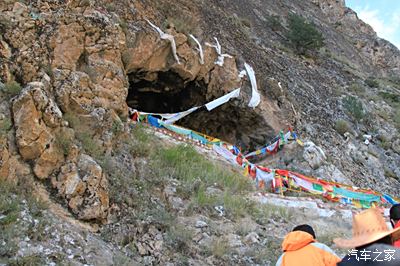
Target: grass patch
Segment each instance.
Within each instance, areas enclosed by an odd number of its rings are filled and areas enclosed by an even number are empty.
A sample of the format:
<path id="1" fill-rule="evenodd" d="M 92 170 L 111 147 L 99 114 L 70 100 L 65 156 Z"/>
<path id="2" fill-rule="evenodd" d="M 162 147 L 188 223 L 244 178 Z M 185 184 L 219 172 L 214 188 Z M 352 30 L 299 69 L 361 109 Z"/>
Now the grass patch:
<path id="1" fill-rule="evenodd" d="M 400 131 L 400 107 L 398 107 L 394 112 L 392 116 L 392 118 L 397 129 Z"/>
<path id="2" fill-rule="evenodd" d="M 62 129 L 61 131 L 56 134 L 56 144 L 63 152 L 64 156 L 68 156 L 73 146 L 74 142 L 73 134 L 70 134 L 70 132 Z"/>
<path id="3" fill-rule="evenodd" d="M 7 118 L 6 118 L 0 121 L 0 137 L 6 136 L 11 129 L 12 128 L 12 124 L 11 119 Z"/>
<path id="4" fill-rule="evenodd" d="M 378 137 L 378 138 L 380 142 L 379 141 L 379 146 L 383 148 L 385 150 L 386 150 L 390 149 L 391 145 L 391 140 L 389 140 L 386 136 L 382 135 L 381 135 L 379 136 Z"/>
<path id="5" fill-rule="evenodd" d="M 236 219 L 245 215 L 251 203 L 243 199 L 243 193 L 252 189 L 250 181 L 246 178 L 214 164 L 198 153 L 190 146 L 180 145 L 175 147 L 165 148 L 158 150 L 152 167 L 158 171 L 157 175 L 166 177 L 174 178 L 180 180 L 182 184 L 180 188 L 179 194 L 184 195 L 184 197 L 191 198 L 191 206 L 190 211 L 197 210 L 206 210 L 213 211 L 214 206 L 223 205 L 227 216 L 231 218 Z M 208 194 L 206 190 L 209 187 L 217 187 L 224 191 L 218 194 Z"/>
<path id="6" fill-rule="evenodd" d="M 63 117 L 68 123 L 71 128 L 77 128 L 80 124 L 79 118 L 75 115 L 72 113 L 68 112 L 64 114 Z"/>
<path id="7" fill-rule="evenodd" d="M 0 228 L 6 226 L 7 226 L 15 222 L 19 216 L 20 209 L 19 202 L 19 197 L 15 194 L 14 193 L 15 191 L 12 185 L 5 181 L 1 181 L 0 192 L 0 216 L 4 216 L 3 217 L 0 221 Z"/>
<path id="8" fill-rule="evenodd" d="M 353 92 L 358 95 L 364 95 L 365 91 L 365 89 L 361 84 L 357 83 L 352 83 L 354 84 L 351 84 L 348 88 L 349 91 Z"/>
<path id="9" fill-rule="evenodd" d="M 275 15 L 272 15 L 267 17 L 267 23 L 268 27 L 269 27 L 274 31 L 279 31 L 283 29 L 283 27 L 279 16 Z"/>
<path id="10" fill-rule="evenodd" d="M 329 232 L 318 235 L 317 236 L 316 238 L 318 242 L 323 243 L 329 246 L 330 246 L 333 244 L 333 240 L 336 238 L 345 237 L 346 235 L 346 233 L 341 231 L 337 231 L 333 232 Z"/>
<path id="11" fill-rule="evenodd" d="M 365 81 L 364 80 L 365 84 L 372 88 L 379 88 L 380 86 L 379 82 L 373 77 L 368 77 Z"/>
<path id="12" fill-rule="evenodd" d="M 345 133 L 350 131 L 350 126 L 348 122 L 344 120 L 340 119 L 336 121 L 335 125 L 335 129 L 339 134 L 343 135 Z"/>
<path id="13" fill-rule="evenodd" d="M 361 119 L 365 117 L 365 112 L 363 108 L 363 106 L 360 100 L 359 101 L 356 97 L 350 96 L 346 96 L 343 100 L 342 102 L 346 112 L 356 121 L 360 121 Z"/>
<path id="14" fill-rule="evenodd" d="M 155 149 L 154 145 L 151 141 L 151 136 L 146 131 L 144 126 L 139 124 L 137 124 L 132 128 L 130 133 L 132 137 L 128 138 L 123 142 L 125 143 L 121 146 L 126 146 L 126 148 L 133 157 L 148 157 L 154 150 Z"/>
<path id="15" fill-rule="evenodd" d="M 175 225 L 170 227 L 166 235 L 166 243 L 176 251 L 182 254 L 187 254 L 190 252 L 190 248 L 192 240 L 194 236 L 194 233 L 186 227 L 182 225 L 178 224 Z"/>
<path id="16" fill-rule="evenodd" d="M 213 241 L 210 248 L 210 253 L 216 257 L 216 258 L 220 259 L 225 255 L 229 255 L 229 248 L 230 248 L 226 240 L 222 238 L 218 238 Z"/>
<path id="17" fill-rule="evenodd" d="M 381 96 L 384 101 L 393 107 L 398 107 L 396 106 L 400 105 L 400 95 L 398 94 L 387 92 L 385 92 L 381 91 L 380 93 L 379 91 L 379 96 Z"/>
<path id="18" fill-rule="evenodd" d="M 173 26 L 175 28 L 177 32 L 184 33 L 185 35 L 194 34 L 198 33 L 198 24 L 194 18 L 189 14 L 181 13 L 177 13 L 172 17 L 168 17 L 167 19 L 161 27 L 165 29 L 169 27 L 169 26 Z"/>
<path id="19" fill-rule="evenodd" d="M 205 186 L 212 186 L 216 184 L 220 187 L 224 188 L 233 193 L 239 193 L 250 189 L 251 187 L 249 180 L 239 175 L 228 170 L 224 170 L 211 162 L 195 151 L 195 149 L 191 146 L 180 145 L 173 147 L 160 149 L 156 155 L 156 160 L 159 164 L 159 166 L 162 170 L 162 174 L 170 176 L 185 182 L 192 182 L 198 179 L 200 179 Z"/>
<path id="20" fill-rule="evenodd" d="M 1 87 L 1 90 L 10 98 L 11 98 L 17 95 L 21 92 L 22 88 L 20 84 L 17 82 L 13 80 L 6 83 Z"/>
<path id="21" fill-rule="evenodd" d="M 28 256 L 16 258 L 10 261 L 9 264 L 11 266 L 26 266 L 41 265 L 45 265 L 46 263 L 46 261 L 38 255 L 30 255 L 32 256 Z"/>
<path id="22" fill-rule="evenodd" d="M 94 138 L 89 132 L 78 132 L 76 135 L 78 140 L 80 141 L 84 150 L 91 156 L 95 158 L 101 158 L 104 152 L 103 148 L 102 147 Z"/>
<path id="23" fill-rule="evenodd" d="M 251 213 L 254 219 L 258 224 L 263 225 L 268 224 L 268 223 L 270 219 L 275 220 L 283 219 L 285 221 L 291 221 L 293 217 L 293 214 L 290 209 L 284 207 L 278 206 L 271 204 L 259 204 L 255 209 L 254 207 Z"/>

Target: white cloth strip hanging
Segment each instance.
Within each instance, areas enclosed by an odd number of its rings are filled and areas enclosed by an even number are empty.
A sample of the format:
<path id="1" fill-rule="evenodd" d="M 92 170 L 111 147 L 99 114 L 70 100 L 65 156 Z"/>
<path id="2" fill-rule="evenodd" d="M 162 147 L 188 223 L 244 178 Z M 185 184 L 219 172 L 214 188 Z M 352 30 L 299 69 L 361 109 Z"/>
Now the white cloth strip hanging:
<path id="1" fill-rule="evenodd" d="M 199 52 L 200 58 L 200 60 L 199 61 L 202 66 L 204 63 L 204 56 L 202 47 L 199 41 L 191 34 L 189 36 L 195 41 L 198 46 L 199 47 L 195 49 Z"/>
<path id="2" fill-rule="evenodd" d="M 222 67 L 224 63 L 224 59 L 225 57 L 230 58 L 232 58 L 232 56 L 228 54 L 222 54 L 222 49 L 220 44 L 217 38 L 215 36 L 214 38 L 216 42 L 216 45 L 213 45 L 207 42 L 205 43 L 207 46 L 215 48 L 216 51 L 218 55 L 217 61 L 215 61 L 215 65 L 216 64 Z"/>
<path id="3" fill-rule="evenodd" d="M 200 108 L 201 107 L 194 107 L 190 109 L 176 114 L 165 121 L 166 124 L 172 124 L 182 118 L 186 116 Z"/>
<path id="4" fill-rule="evenodd" d="M 245 68 L 246 70 L 251 83 L 252 89 L 252 96 L 249 102 L 248 106 L 254 108 L 260 103 L 260 95 L 258 92 L 257 88 L 257 84 L 255 76 L 255 73 L 252 67 L 246 63 L 245 64 Z"/>
<path id="5" fill-rule="evenodd" d="M 176 52 L 176 44 L 174 38 L 175 37 L 171 35 L 163 32 L 160 28 L 155 25 L 148 20 L 146 18 L 146 20 L 150 25 L 152 27 L 158 32 L 161 38 L 162 39 L 167 40 L 170 42 L 173 54 L 174 57 L 177 63 L 180 64 L 180 62 Z"/>
<path id="6" fill-rule="evenodd" d="M 205 105 L 208 111 L 210 111 L 219 106 L 227 102 L 232 98 L 236 98 L 239 97 L 240 93 L 240 88 L 237 89 L 225 95 L 214 100 L 210 102 Z"/>

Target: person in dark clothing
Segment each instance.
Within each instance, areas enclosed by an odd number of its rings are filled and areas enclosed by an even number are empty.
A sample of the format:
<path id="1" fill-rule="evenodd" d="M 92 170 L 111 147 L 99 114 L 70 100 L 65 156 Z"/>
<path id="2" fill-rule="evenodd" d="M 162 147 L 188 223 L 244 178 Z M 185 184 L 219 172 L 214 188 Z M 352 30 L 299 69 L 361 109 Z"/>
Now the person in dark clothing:
<path id="1" fill-rule="evenodd" d="M 390 221 L 392 225 L 395 229 L 400 227 L 400 204 L 396 204 L 392 206 L 390 210 Z M 393 243 L 393 244 L 395 247 L 400 248 L 400 240 L 398 240 Z M 400 263 L 399 264 L 400 266 Z"/>
<path id="2" fill-rule="evenodd" d="M 350 239 L 334 239 L 335 244 L 339 247 L 344 248 L 348 248 L 348 254 L 336 265 L 341 266 L 351 266 L 355 265 L 360 266 L 400 266 L 400 249 L 396 248 L 392 245 L 394 240 L 400 239 L 400 228 L 390 230 L 387 225 L 382 215 L 378 209 L 374 208 L 371 208 L 353 216 L 353 237 Z"/>

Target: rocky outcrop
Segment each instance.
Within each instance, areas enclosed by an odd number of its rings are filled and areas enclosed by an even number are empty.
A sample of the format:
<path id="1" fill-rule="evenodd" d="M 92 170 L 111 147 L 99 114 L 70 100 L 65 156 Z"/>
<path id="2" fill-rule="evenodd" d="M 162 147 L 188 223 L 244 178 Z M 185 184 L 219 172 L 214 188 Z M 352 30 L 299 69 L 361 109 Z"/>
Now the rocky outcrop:
<path id="1" fill-rule="evenodd" d="M 60 197 L 65 198 L 71 211 L 83 220 L 93 220 L 104 221 L 107 217 L 107 212 L 109 205 L 107 180 L 104 172 L 94 159 L 87 155 L 81 154 L 73 143 L 73 131 L 65 127 L 67 123 L 63 122 L 62 112 L 49 93 L 49 85 L 41 82 L 31 82 L 13 102 L 12 108 L 16 131 L 16 140 L 19 151 L 23 159 L 32 163 L 33 172 L 38 179 L 52 179 L 52 184 L 58 191 Z M 71 142 L 68 147 L 63 147 L 67 141 Z"/>
<path id="2" fill-rule="evenodd" d="M 55 132 L 60 128 L 61 124 L 62 114 L 58 107 L 50 96 L 44 84 L 40 82 L 33 82 L 28 85 L 18 97 L 14 100 L 12 108 L 14 121 L 16 130 L 16 139 L 20 154 L 24 160 L 28 160 L 33 162 L 33 169 L 36 176 L 41 179 L 45 179 L 61 166 L 64 159 L 60 148 L 56 146 Z"/>
<path id="3" fill-rule="evenodd" d="M 190 46 L 187 38 L 183 33 L 169 32 L 174 35 L 177 47 L 177 54 L 179 58 L 183 59 L 181 64 L 175 63 L 172 53 L 171 47 L 168 41 L 161 39 L 156 33 L 150 32 L 140 32 L 137 34 L 135 46 L 126 50 L 123 55 L 125 68 L 127 73 L 134 73 L 138 71 L 145 73 L 144 79 L 148 81 L 153 81 L 157 79 L 157 73 L 171 71 L 178 74 L 186 83 L 193 80 L 204 81 L 207 87 L 207 97 L 210 98 L 216 95 L 221 95 L 221 92 L 226 92 L 231 90 L 240 86 L 240 80 L 238 77 L 238 72 L 235 59 L 226 59 L 222 68 L 215 65 L 218 56 L 214 48 L 203 45 L 204 53 L 204 64 L 199 63 L 199 56 L 193 47 Z"/>
<path id="4" fill-rule="evenodd" d="M 50 43 L 53 49 L 53 60 L 52 65 L 55 80 L 54 84 L 56 88 L 57 98 L 64 112 L 90 113 L 95 107 L 101 107 L 114 110 L 119 114 L 125 116 L 127 115 L 127 106 L 125 101 L 127 94 L 127 81 L 121 58 L 121 52 L 125 44 L 125 37 L 118 26 L 112 23 L 110 17 L 93 9 L 86 9 L 83 15 L 76 22 L 68 23 L 68 18 L 59 26 Z"/>
<path id="5" fill-rule="evenodd" d="M 394 45 L 387 41 L 378 37 L 376 33 L 370 25 L 358 18 L 357 13 L 345 6 L 345 1 L 327 0 L 313 0 L 313 2 L 320 7 L 323 13 L 327 15 L 327 19 L 336 26 L 336 28 L 352 39 L 356 49 L 362 53 L 366 60 L 371 60 L 373 65 L 377 68 L 382 69 L 376 74 L 383 75 L 396 75 L 399 73 L 400 65 L 400 59 L 399 50 Z"/>

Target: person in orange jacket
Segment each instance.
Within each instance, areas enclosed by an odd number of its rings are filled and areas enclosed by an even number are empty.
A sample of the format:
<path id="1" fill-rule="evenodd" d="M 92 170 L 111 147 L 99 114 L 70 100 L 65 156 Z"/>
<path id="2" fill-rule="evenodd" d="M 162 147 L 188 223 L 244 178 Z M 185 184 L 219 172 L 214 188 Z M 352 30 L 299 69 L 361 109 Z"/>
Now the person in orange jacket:
<path id="1" fill-rule="evenodd" d="M 315 240 L 315 233 L 313 229 L 310 225 L 304 224 L 295 227 L 292 231 L 285 236 L 282 246 L 283 253 L 277 261 L 276 266 L 297 266 L 301 265 L 314 266 L 335 266 L 341 259 L 327 246 Z"/>
<path id="2" fill-rule="evenodd" d="M 392 206 L 390 210 L 390 221 L 394 229 L 399 228 L 400 226 L 400 204 L 396 204 Z M 400 249 L 400 240 L 398 240 L 393 243 L 393 244 L 395 247 L 399 247 Z"/>

